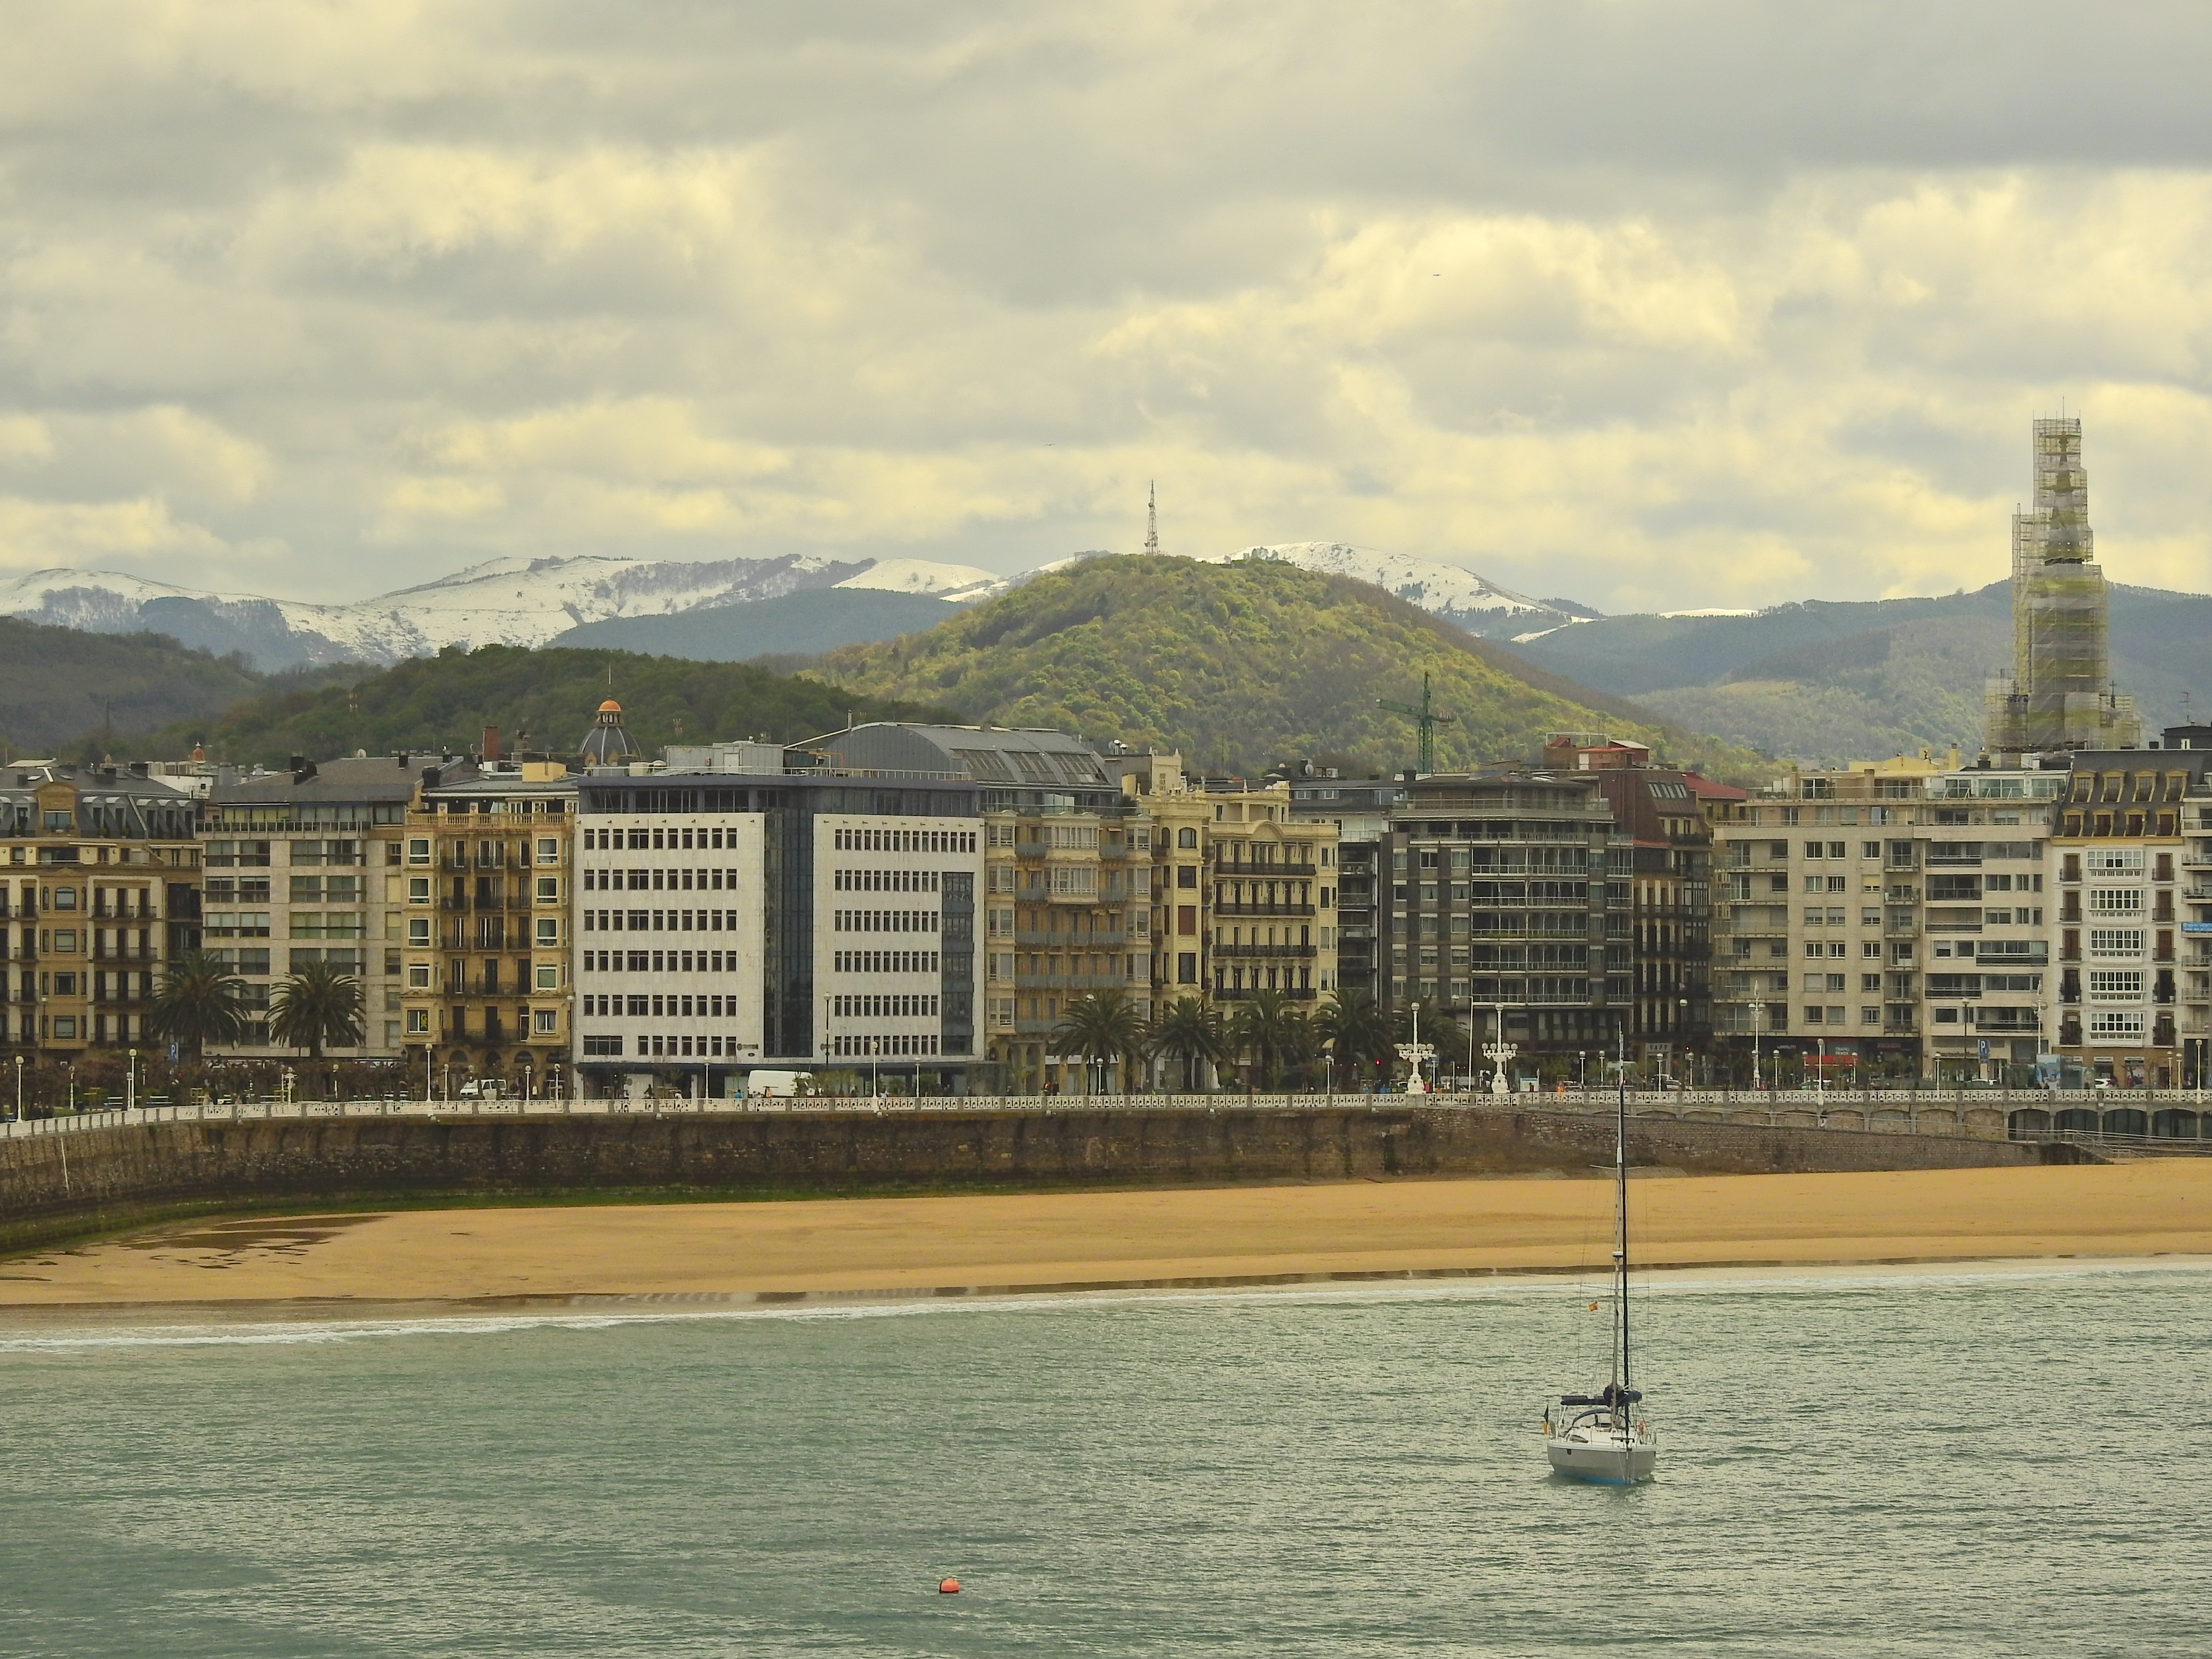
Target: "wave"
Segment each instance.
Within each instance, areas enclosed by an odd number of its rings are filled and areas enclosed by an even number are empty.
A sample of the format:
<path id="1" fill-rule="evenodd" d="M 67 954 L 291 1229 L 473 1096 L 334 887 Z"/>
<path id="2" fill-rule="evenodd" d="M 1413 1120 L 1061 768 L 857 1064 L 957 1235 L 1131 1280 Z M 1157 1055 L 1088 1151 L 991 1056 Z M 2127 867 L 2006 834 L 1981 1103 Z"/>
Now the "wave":
<path id="1" fill-rule="evenodd" d="M 501 1336 L 536 1331 L 598 1331 L 635 1326 L 738 1322 L 797 1322 L 976 1315 L 1066 1316 L 1101 1310 L 1245 1305 L 1298 1305 L 1578 1297 L 1601 1276 L 1595 1270 L 1584 1278 L 1553 1274 L 1337 1285 L 1105 1290 L 970 1295 L 915 1292 L 839 1292 L 837 1301 L 670 1307 L 648 1295 L 595 1301 L 590 1308 L 491 1314 L 460 1310 L 344 1319 L 319 1318 L 9 1328 L 0 1322 L 0 1355 L 137 1349 L 344 1344 L 398 1338 Z M 1636 1284 L 1638 1297 L 1856 1294 L 1910 1289 L 1977 1288 L 2097 1277 L 2124 1279 L 2212 1272 L 2212 1257 L 2162 1257 L 1867 1267 L 1683 1269 L 1651 1274 Z"/>

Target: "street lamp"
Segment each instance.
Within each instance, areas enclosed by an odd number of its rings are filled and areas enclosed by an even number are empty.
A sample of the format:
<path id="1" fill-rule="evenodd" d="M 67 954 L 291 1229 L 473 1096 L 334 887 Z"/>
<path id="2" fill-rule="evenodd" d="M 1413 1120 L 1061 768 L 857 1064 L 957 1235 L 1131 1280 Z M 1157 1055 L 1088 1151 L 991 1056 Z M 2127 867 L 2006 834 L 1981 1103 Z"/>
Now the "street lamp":
<path id="1" fill-rule="evenodd" d="M 26 1058 L 19 1054 L 14 1060 L 15 1079 L 14 1120 L 19 1121 L 23 1121 L 23 1070 Z"/>
<path id="2" fill-rule="evenodd" d="M 1491 1091 L 1495 1096 L 1510 1093 L 1510 1082 L 1508 1073 L 1509 1062 L 1517 1054 L 1517 1047 L 1506 1041 L 1504 1006 L 1494 1005 L 1498 1027 L 1497 1042 L 1484 1047 L 1485 1056 L 1493 1061 Z"/>
<path id="3" fill-rule="evenodd" d="M 135 1084 L 138 1052 L 135 1047 L 127 1049 L 126 1074 L 126 1112 L 135 1109 L 136 1102 L 136 1093 Z"/>

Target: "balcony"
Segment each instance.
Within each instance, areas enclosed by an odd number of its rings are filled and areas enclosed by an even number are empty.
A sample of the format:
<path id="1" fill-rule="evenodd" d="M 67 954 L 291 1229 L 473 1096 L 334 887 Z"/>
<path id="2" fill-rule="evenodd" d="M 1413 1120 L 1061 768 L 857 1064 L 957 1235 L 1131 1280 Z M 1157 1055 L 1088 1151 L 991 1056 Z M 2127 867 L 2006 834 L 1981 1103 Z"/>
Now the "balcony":
<path id="1" fill-rule="evenodd" d="M 1318 948 L 1310 945 L 1215 945 L 1212 951 L 1218 958 L 1285 958 L 1304 960 L 1315 959 Z"/>
<path id="2" fill-rule="evenodd" d="M 1267 988 L 1218 988 L 1212 994 L 1215 1000 L 1224 1001 L 1236 1001 L 1253 999 Z M 1310 988 L 1277 988 L 1273 994 L 1290 1000 L 1307 1001 L 1315 1000 L 1319 994 Z"/>
<path id="3" fill-rule="evenodd" d="M 1209 866 L 1216 874 L 1227 877 L 1255 877 L 1263 878 L 1315 880 L 1319 872 L 1314 865 L 1245 861 L 1218 858 Z"/>
<path id="4" fill-rule="evenodd" d="M 1316 913 L 1316 907 L 1310 904 L 1274 903 L 1237 904 L 1218 903 L 1212 908 L 1215 915 L 1225 917 L 1313 917 Z"/>

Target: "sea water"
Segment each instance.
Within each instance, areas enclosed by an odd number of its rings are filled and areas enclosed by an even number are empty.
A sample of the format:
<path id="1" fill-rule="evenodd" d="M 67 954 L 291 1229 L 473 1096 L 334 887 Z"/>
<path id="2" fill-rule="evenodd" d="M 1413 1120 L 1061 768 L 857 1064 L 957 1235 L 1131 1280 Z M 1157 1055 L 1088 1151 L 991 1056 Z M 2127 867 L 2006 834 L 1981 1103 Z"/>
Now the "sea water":
<path id="1" fill-rule="evenodd" d="M 0 1326 L 0 1651 L 11 1656 L 327 1656 L 1118 1655 L 2195 1655 L 2210 1651 L 2212 1279 L 2200 1271 L 2014 1269 L 1656 1279 L 1634 1303 L 1642 1376 L 1663 1442 L 1660 1479 L 1631 1492 L 1577 1486 L 1548 1476 L 1538 1427 L 1544 1395 L 1601 1381 L 1607 1316 L 1589 1287 L 1554 1279 L 1282 1293 L 1127 1296 L 639 1318 L 544 1316 L 167 1328 Z"/>

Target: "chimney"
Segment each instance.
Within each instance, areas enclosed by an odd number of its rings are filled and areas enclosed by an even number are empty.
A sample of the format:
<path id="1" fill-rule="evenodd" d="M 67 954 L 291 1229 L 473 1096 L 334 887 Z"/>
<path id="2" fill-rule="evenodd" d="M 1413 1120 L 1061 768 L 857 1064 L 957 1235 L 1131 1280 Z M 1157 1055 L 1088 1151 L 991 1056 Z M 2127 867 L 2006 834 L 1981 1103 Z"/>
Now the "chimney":
<path id="1" fill-rule="evenodd" d="M 149 775 L 149 763 L 143 761 L 137 761 L 130 763 L 130 771 L 134 777 L 145 780 Z"/>
<path id="2" fill-rule="evenodd" d="M 422 786 L 427 788 L 432 788 L 437 787 L 441 780 L 441 767 L 434 765 L 422 768 L 421 775 Z"/>
<path id="3" fill-rule="evenodd" d="M 486 767 L 495 767 L 500 760 L 500 734 L 497 726 L 487 725 L 483 730 L 482 758 Z"/>
<path id="4" fill-rule="evenodd" d="M 316 775 L 317 767 L 304 757 L 296 755 L 290 757 L 290 770 L 295 786 L 301 785 Z"/>
<path id="5" fill-rule="evenodd" d="M 411 757 L 408 751 L 403 750 L 398 753 L 396 757 L 398 764 L 400 769 L 407 769 L 410 763 Z"/>

